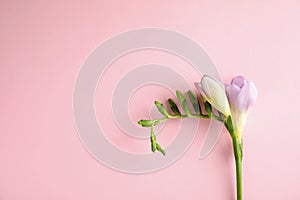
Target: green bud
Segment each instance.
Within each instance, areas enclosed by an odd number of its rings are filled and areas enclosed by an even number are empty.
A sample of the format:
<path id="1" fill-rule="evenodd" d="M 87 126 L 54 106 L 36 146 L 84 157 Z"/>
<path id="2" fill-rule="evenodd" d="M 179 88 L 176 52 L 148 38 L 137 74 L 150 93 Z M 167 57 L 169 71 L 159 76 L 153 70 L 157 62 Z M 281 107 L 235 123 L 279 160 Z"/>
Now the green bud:
<path id="1" fill-rule="evenodd" d="M 165 157 L 166 155 L 166 154 L 165 150 L 161 148 L 161 147 L 157 142 L 156 147 L 156 149 L 161 152 Z"/>
<path id="2" fill-rule="evenodd" d="M 212 108 L 210 103 L 207 101 L 205 103 L 204 101 L 204 106 L 207 113 L 210 118 L 213 114 Z"/>
<path id="3" fill-rule="evenodd" d="M 166 117 L 170 117 L 170 116 L 163 104 L 157 101 L 155 101 L 155 104 L 158 110 Z"/>
<path id="4" fill-rule="evenodd" d="M 157 148 L 156 137 L 154 134 L 152 134 L 150 139 L 151 141 L 151 148 L 152 152 L 155 152 Z"/>
<path id="5" fill-rule="evenodd" d="M 198 103 L 198 100 L 196 96 L 192 91 L 188 91 L 189 98 L 192 103 Z"/>
<path id="6" fill-rule="evenodd" d="M 171 109 L 175 115 L 180 116 L 181 116 L 181 114 L 176 104 L 172 99 L 168 99 L 168 103 L 169 103 Z"/>
<path id="7" fill-rule="evenodd" d="M 144 127 L 149 127 L 153 125 L 153 121 L 151 120 L 142 120 L 144 119 L 140 120 L 139 119 L 138 124 L 139 124 Z"/>
<path id="8" fill-rule="evenodd" d="M 201 107 L 198 100 L 196 96 L 192 91 L 188 91 L 189 98 L 192 103 L 194 110 L 196 114 L 200 114 L 201 112 Z"/>
<path id="9" fill-rule="evenodd" d="M 176 95 L 184 112 L 185 112 L 187 116 L 191 116 L 191 113 L 186 100 L 184 95 L 179 91 L 176 91 Z"/>

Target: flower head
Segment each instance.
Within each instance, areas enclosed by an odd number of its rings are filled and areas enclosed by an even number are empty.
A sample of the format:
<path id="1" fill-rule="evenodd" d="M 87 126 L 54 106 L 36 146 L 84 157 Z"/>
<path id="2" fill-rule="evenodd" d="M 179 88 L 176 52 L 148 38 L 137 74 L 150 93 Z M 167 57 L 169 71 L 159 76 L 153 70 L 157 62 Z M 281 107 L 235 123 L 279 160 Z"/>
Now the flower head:
<path id="1" fill-rule="evenodd" d="M 232 117 L 233 123 L 234 128 L 238 137 L 241 137 L 241 134 L 244 127 L 248 112 L 254 104 L 257 98 L 257 90 L 253 82 L 247 81 L 244 77 L 240 76 L 238 76 L 233 79 L 232 78 L 231 84 L 226 85 L 226 94 L 228 98 Z"/>
<path id="2" fill-rule="evenodd" d="M 219 111 L 227 117 L 230 115 L 230 108 L 223 84 L 218 81 L 207 75 L 204 75 L 201 80 L 201 82 L 197 82 L 196 81 L 195 86 L 198 90 L 203 98 Z"/>

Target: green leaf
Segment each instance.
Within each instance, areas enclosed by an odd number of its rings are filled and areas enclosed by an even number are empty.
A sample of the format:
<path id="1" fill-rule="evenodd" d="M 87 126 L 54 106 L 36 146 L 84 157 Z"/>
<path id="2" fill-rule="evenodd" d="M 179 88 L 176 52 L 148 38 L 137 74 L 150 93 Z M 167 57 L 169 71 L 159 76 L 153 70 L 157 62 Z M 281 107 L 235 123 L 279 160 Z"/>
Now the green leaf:
<path id="1" fill-rule="evenodd" d="M 181 114 L 176 104 L 172 99 L 168 99 L 168 103 L 169 103 L 171 109 L 175 115 L 180 116 L 181 116 Z"/>
<path id="2" fill-rule="evenodd" d="M 155 101 L 155 104 L 158 110 L 166 117 L 170 117 L 170 115 L 167 111 L 163 104 L 157 101 Z"/>
<path id="3" fill-rule="evenodd" d="M 200 114 L 201 112 L 201 108 L 198 100 L 196 96 L 192 91 L 188 91 L 189 98 L 192 103 L 192 105 L 196 114 Z"/>
<path id="4" fill-rule="evenodd" d="M 180 91 L 176 91 L 176 95 L 184 112 L 185 112 L 187 116 L 191 116 L 191 113 L 189 108 L 185 97 Z"/>
<path id="5" fill-rule="evenodd" d="M 147 120 L 141 119 L 143 120 L 139 120 L 138 123 L 139 124 L 144 127 L 149 127 L 153 125 L 153 120 Z"/>

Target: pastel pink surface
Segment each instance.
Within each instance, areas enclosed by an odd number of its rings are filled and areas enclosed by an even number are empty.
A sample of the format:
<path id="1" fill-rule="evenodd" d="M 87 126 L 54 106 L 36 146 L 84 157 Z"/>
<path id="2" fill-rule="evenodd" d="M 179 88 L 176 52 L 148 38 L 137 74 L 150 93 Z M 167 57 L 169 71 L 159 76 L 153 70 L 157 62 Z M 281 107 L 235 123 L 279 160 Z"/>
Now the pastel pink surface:
<path id="1" fill-rule="evenodd" d="M 225 130 L 211 154 L 205 160 L 199 160 L 198 156 L 207 126 L 205 122 L 192 145 L 182 158 L 169 167 L 154 173 L 135 175 L 118 172 L 99 164 L 83 147 L 77 135 L 73 120 L 72 105 L 72 95 L 75 79 L 82 63 L 93 48 L 113 34 L 139 27 L 158 27 L 172 29 L 187 35 L 203 46 L 216 65 L 224 80 L 228 83 L 232 77 L 239 74 L 256 83 L 259 93 L 257 103 L 248 118 L 244 134 L 245 157 L 244 162 L 244 199 L 271 199 L 276 200 L 287 199 L 296 200 L 300 198 L 299 186 L 300 182 L 300 152 L 299 145 L 300 135 L 296 129 L 299 117 L 298 100 L 300 96 L 299 70 L 300 34 L 300 5 L 298 1 L 225 1 L 191 1 L 185 2 L 171 1 L 36 1 L 0 1 L 0 89 L 1 93 L 0 108 L 1 112 L 0 157 L 0 200 L 74 199 L 158 199 L 181 199 L 211 199 L 233 200 L 235 194 L 234 165 L 230 138 Z M 202 77 L 183 71 L 192 85 L 195 80 Z M 173 66 L 179 70 L 181 66 Z M 122 143 L 122 147 L 126 148 L 126 144 Z M 152 96 L 158 93 L 152 92 Z"/>

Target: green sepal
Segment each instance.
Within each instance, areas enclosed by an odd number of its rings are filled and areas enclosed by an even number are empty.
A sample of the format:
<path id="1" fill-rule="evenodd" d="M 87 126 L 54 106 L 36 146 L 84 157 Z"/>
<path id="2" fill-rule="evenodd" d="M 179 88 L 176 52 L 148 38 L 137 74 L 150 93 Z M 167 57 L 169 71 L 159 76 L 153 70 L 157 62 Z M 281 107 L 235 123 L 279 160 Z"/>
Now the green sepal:
<path id="1" fill-rule="evenodd" d="M 176 116 L 181 116 L 181 114 L 176 104 L 172 99 L 168 99 L 168 101 L 170 108 Z"/>
<path id="2" fill-rule="evenodd" d="M 185 97 L 180 91 L 176 91 L 176 95 L 184 112 L 185 112 L 187 116 L 191 116 L 191 113 Z"/>

